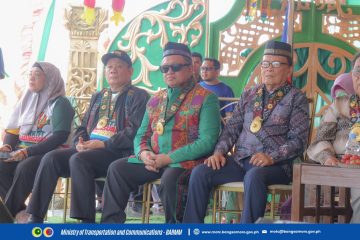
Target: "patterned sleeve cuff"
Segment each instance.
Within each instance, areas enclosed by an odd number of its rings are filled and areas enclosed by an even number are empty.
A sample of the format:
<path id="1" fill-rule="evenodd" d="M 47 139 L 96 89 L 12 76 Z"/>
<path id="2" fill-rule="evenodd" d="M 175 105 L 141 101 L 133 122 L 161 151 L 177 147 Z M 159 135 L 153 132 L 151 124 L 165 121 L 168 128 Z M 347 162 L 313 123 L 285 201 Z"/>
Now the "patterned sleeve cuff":
<path id="1" fill-rule="evenodd" d="M 217 148 L 215 148 L 214 153 L 217 153 L 215 152 L 220 153 L 223 155 L 226 155 L 227 153 L 223 148 L 219 147 Z"/>
<path id="2" fill-rule="evenodd" d="M 324 150 L 320 152 L 316 155 L 315 154 L 315 159 L 312 159 L 317 162 L 318 162 L 323 165 L 325 164 L 326 160 L 330 157 L 336 157 L 333 152 L 332 152 L 329 150 Z"/>
<path id="3" fill-rule="evenodd" d="M 142 159 L 140 157 L 142 152 L 147 151 L 152 151 L 150 149 L 146 148 L 142 149 L 136 154 L 136 157 L 140 160 Z"/>

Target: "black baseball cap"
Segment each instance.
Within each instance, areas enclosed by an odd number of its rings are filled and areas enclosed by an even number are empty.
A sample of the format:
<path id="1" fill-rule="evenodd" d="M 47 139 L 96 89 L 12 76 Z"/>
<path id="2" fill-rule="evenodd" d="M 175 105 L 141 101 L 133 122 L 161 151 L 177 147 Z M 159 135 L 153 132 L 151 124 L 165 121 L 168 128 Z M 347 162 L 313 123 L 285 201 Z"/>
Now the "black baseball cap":
<path id="1" fill-rule="evenodd" d="M 130 57 L 129 56 L 125 51 L 119 50 L 115 50 L 112 52 L 110 52 L 103 55 L 101 59 L 104 65 L 106 65 L 108 61 L 112 58 L 117 58 L 125 62 L 130 66 L 132 66 L 132 62 Z"/>

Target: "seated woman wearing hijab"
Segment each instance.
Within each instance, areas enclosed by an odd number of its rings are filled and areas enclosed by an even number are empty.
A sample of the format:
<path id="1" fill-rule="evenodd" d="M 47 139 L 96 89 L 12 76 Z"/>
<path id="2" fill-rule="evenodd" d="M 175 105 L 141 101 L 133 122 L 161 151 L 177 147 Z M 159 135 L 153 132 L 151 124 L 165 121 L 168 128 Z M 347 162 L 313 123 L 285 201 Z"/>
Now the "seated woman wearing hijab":
<path id="1" fill-rule="evenodd" d="M 31 192 L 36 172 L 41 160 L 42 156 L 48 152 L 59 147 L 66 142 L 70 133 L 74 112 L 70 103 L 65 96 L 64 82 L 58 68 L 51 64 L 46 62 L 36 62 L 32 67 L 29 76 L 28 89 L 14 109 L 7 127 L 3 145 L 0 148 L 0 153 L 9 152 L 11 157 L 0 162 L 0 196 L 4 201 L 10 212 L 14 216 L 26 208 L 25 201 Z M 24 216 L 24 214 L 19 214 L 19 216 Z"/>
<path id="2" fill-rule="evenodd" d="M 322 156 L 328 154 L 327 151 L 323 152 L 319 151 L 319 147 L 323 144 L 329 130 L 333 128 L 333 123 L 327 121 L 333 114 L 333 109 L 337 107 L 336 102 L 342 101 L 339 99 L 344 99 L 348 98 L 355 93 L 354 90 L 351 73 L 343 73 L 338 76 L 335 80 L 333 85 L 331 89 L 331 96 L 335 103 L 330 106 L 330 110 L 325 114 L 322 120 L 325 125 L 321 124 L 319 128 L 317 138 L 311 145 L 307 152 L 311 160 L 327 165 L 331 165 L 324 162 L 322 162 L 327 160 Z M 332 136 L 337 140 L 333 142 L 329 141 L 325 141 L 325 144 L 330 148 L 332 152 L 336 157 L 340 159 L 345 150 L 345 144 L 348 138 L 349 129 L 347 129 L 348 125 L 342 125 L 339 117 L 339 123 L 341 127 L 337 129 L 336 137 Z M 292 198 L 290 197 L 281 205 L 280 212 L 280 219 L 285 220 L 291 220 L 291 206 Z"/>
<path id="3" fill-rule="evenodd" d="M 360 122 L 360 51 L 351 63 L 353 68 L 351 75 L 346 75 L 335 86 L 335 83 L 332 92 L 333 99 L 335 97 L 334 101 L 323 116 L 321 123 L 318 129 L 316 138 L 309 147 L 307 153 L 310 159 L 319 162 L 320 164 L 327 165 L 336 166 L 344 154 L 346 149 L 346 144 L 349 138 L 349 134 L 353 128 L 358 126 Z M 352 223 L 360 223 L 360 189 L 351 188 L 351 196 L 353 212 Z M 349 83 L 349 80 L 351 83 L 351 78 L 352 78 L 353 89 Z"/>

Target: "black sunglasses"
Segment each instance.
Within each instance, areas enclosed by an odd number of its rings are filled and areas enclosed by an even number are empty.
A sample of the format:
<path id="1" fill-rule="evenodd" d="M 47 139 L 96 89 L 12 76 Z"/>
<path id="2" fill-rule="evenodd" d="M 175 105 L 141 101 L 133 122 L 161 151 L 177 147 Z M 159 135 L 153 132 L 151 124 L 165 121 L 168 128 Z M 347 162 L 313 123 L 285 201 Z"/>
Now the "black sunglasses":
<path id="1" fill-rule="evenodd" d="M 160 71 L 163 73 L 167 73 L 169 70 L 171 68 L 173 72 L 177 72 L 181 70 L 184 66 L 189 66 L 192 64 L 174 64 L 170 65 L 164 65 L 160 66 Z"/>

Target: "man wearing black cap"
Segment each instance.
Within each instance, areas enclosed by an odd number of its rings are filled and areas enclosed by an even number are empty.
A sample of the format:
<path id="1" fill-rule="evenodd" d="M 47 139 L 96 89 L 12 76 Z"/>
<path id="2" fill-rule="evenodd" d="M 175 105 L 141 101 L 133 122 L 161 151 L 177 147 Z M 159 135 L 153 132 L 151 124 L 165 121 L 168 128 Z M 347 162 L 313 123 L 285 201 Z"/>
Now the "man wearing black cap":
<path id="1" fill-rule="evenodd" d="M 149 96 L 145 91 L 131 85 L 131 78 L 133 71 L 131 59 L 125 51 L 116 50 L 103 56 L 102 61 L 105 66 L 105 76 L 110 88 L 105 88 L 92 96 L 89 108 L 86 113 L 81 125 L 76 131 L 73 138 L 74 146 L 68 149 L 58 149 L 50 152 L 43 157 L 35 179 L 31 200 L 26 211 L 31 214 L 29 222 L 42 222 L 48 208 L 49 203 L 59 177 L 71 177 L 71 209 L 70 216 L 85 222 L 95 222 L 95 178 L 105 177 L 110 163 L 119 158 L 133 154 L 133 140 L 143 117 Z"/>
<path id="2" fill-rule="evenodd" d="M 190 180 L 188 198 L 183 222 L 190 223 L 203 223 L 205 215 L 209 196 L 214 186 L 231 182 L 244 181 L 244 202 L 241 223 L 254 223 L 259 217 L 263 217 L 265 211 L 267 196 L 267 186 L 274 184 L 289 184 L 292 179 L 292 167 L 294 159 L 301 156 L 307 144 L 307 138 L 309 130 L 309 110 L 307 98 L 301 91 L 288 84 L 287 80 L 291 76 L 292 70 L 291 46 L 281 42 L 271 41 L 266 44 L 264 54 L 261 63 L 261 71 L 262 83 L 244 92 L 235 108 L 233 115 L 228 121 L 219 139 L 212 156 L 205 160 L 205 164 L 197 167 L 193 170 Z M 226 154 L 235 146 L 234 154 L 229 158 Z"/>
<path id="3" fill-rule="evenodd" d="M 193 78 L 193 70 L 190 50 L 186 45 L 178 43 L 168 42 L 165 47 L 163 53 L 163 58 L 160 68 L 164 78 L 167 88 L 158 92 L 150 99 L 141 125 L 134 140 L 135 156 L 118 160 L 110 165 L 104 190 L 104 202 L 102 218 L 103 223 L 124 223 L 126 219 L 125 210 L 130 193 L 139 185 L 161 178 L 159 193 L 165 212 L 165 219 L 167 223 L 175 223 L 182 220 L 175 216 L 178 199 L 180 195 L 177 183 L 180 176 L 202 162 L 212 152 L 219 134 L 220 124 L 219 103 L 216 95 L 196 84 Z"/>

